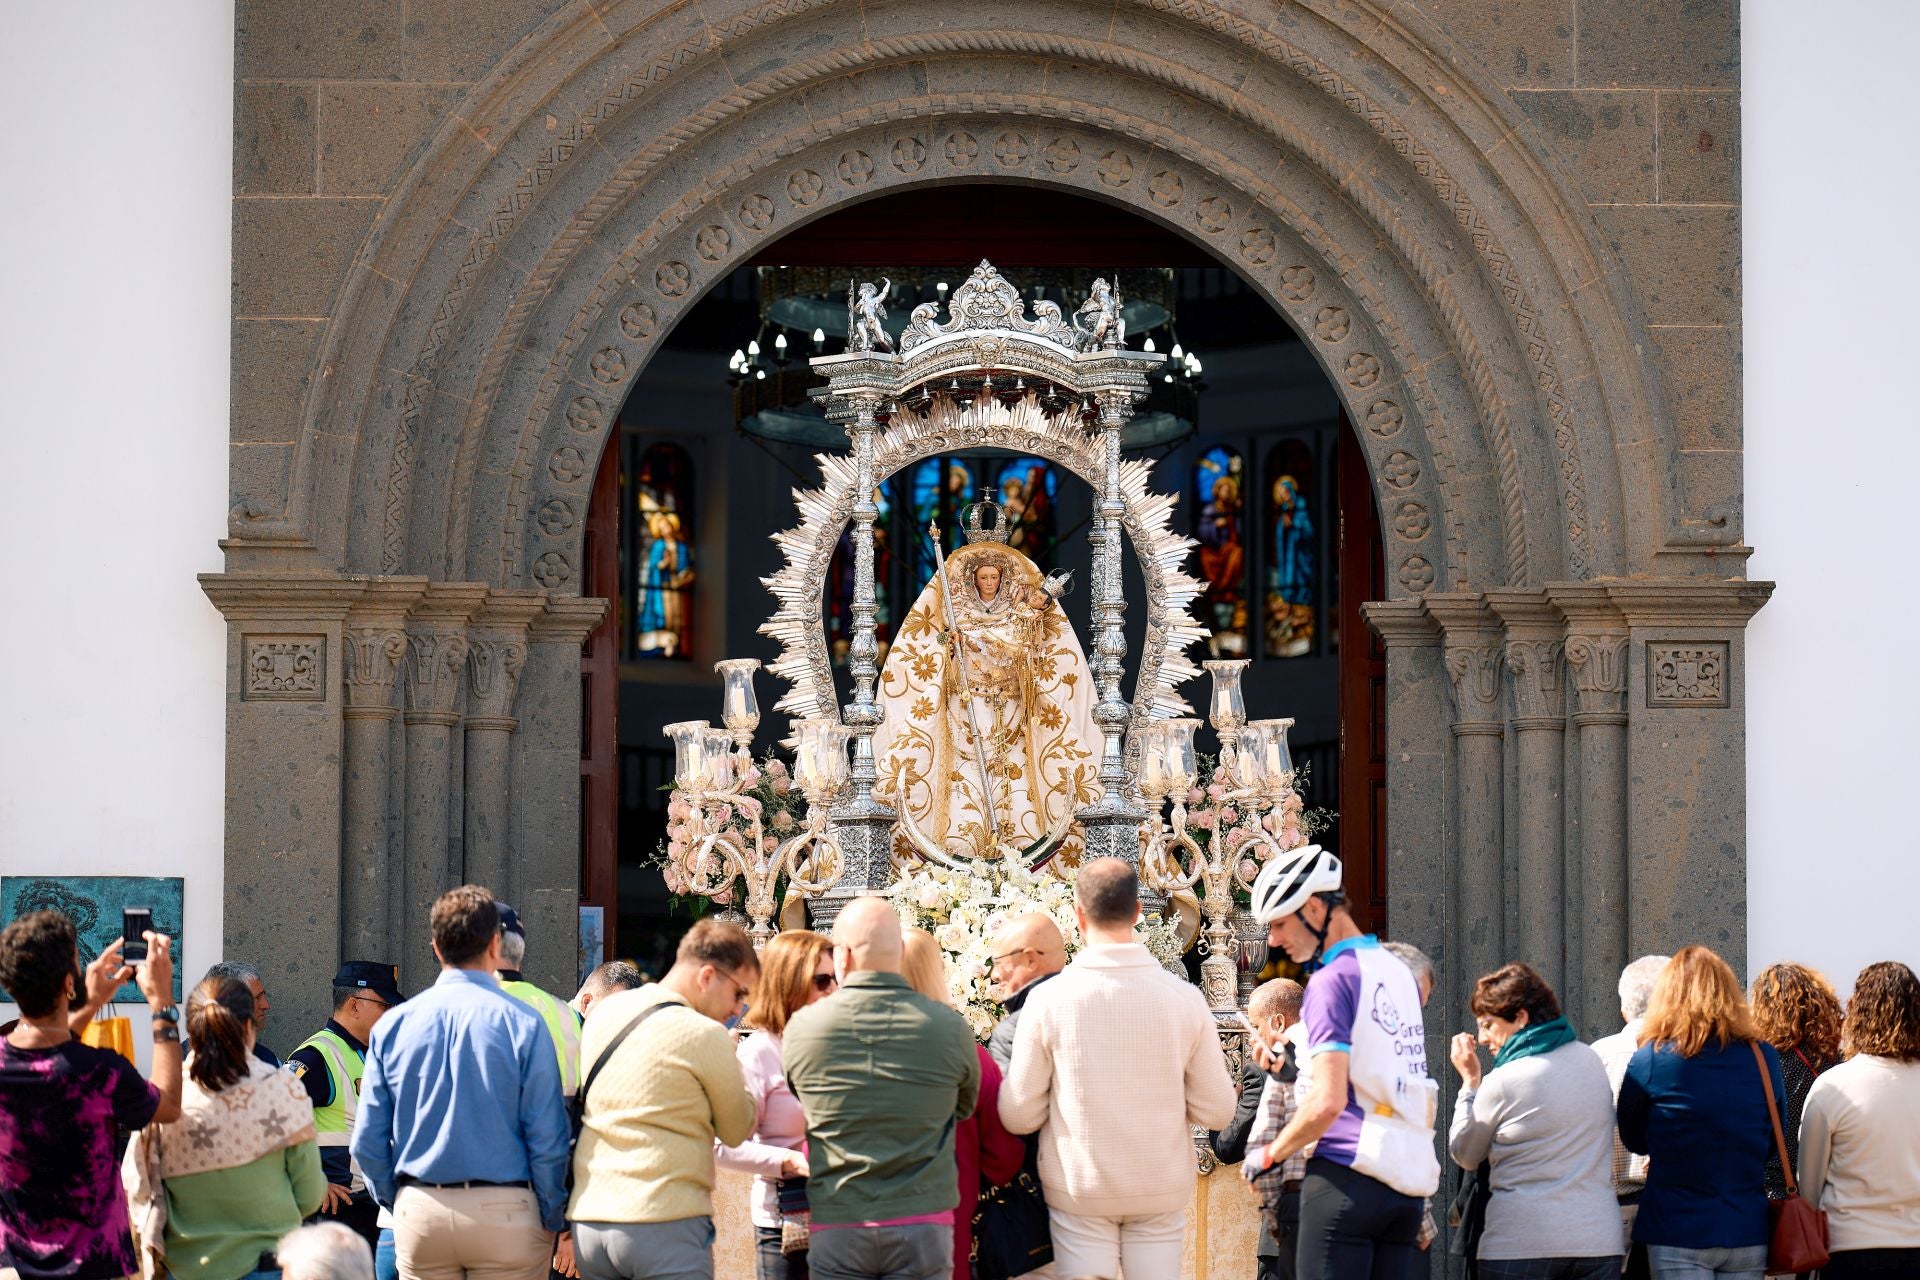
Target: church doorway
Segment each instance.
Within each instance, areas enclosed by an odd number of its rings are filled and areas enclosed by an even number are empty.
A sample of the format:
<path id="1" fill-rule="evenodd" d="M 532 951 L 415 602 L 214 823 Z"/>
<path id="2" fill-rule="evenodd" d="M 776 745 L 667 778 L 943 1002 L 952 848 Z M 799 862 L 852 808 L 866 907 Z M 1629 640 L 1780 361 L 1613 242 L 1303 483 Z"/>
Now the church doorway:
<path id="1" fill-rule="evenodd" d="M 588 516 L 587 592 L 615 602 L 589 644 L 583 667 L 582 901 L 605 908 L 608 951 L 658 970 L 689 921 L 714 905 L 672 893 L 659 864 L 667 831 L 671 756 L 661 726 L 716 716 L 721 657 L 774 658 L 778 649 L 756 630 L 773 606 L 760 582 L 781 563 L 770 537 L 791 522 L 791 490 L 817 484 L 816 452 L 844 449 L 840 430 L 809 414 L 810 356 L 843 349 L 845 280 L 890 278 L 898 320 L 920 299 L 938 301 L 984 256 L 1035 296 L 1053 296 L 1071 309 L 1094 273 L 1118 277 L 1134 308 L 1130 343 L 1170 354 L 1131 450 L 1157 459 L 1154 487 L 1179 496 L 1174 527 L 1198 542 L 1187 567 L 1208 586 L 1194 612 L 1214 634 L 1191 657 L 1248 659 L 1245 687 L 1252 715 L 1290 716 L 1307 805 L 1326 828 L 1315 838 L 1338 849 L 1353 868 L 1356 907 L 1370 927 L 1385 926 L 1383 656 L 1358 607 L 1385 594 L 1380 526 L 1364 456 L 1328 377 L 1281 313 L 1199 247 L 1124 209 L 1054 190 L 979 184 L 907 191 L 854 206 L 772 242 L 687 311 L 628 392 L 602 460 Z M 1015 516 L 1014 539 L 1042 570 L 1073 570 L 1086 582 L 1091 491 L 1044 461 L 985 450 L 932 457 L 885 482 L 876 498 L 881 644 L 932 570 L 929 518 L 955 539 L 960 505 L 987 493 Z M 827 635 L 842 685 L 851 608 L 843 547 L 826 582 Z M 785 716 L 769 711 L 785 685 L 763 672 L 757 754 L 785 733 Z M 1128 654 L 1139 654 L 1145 617 L 1137 571 L 1129 559 Z M 1062 602 L 1078 633 L 1089 636 L 1088 591 Z M 1205 678 L 1182 689 L 1204 714 Z"/>

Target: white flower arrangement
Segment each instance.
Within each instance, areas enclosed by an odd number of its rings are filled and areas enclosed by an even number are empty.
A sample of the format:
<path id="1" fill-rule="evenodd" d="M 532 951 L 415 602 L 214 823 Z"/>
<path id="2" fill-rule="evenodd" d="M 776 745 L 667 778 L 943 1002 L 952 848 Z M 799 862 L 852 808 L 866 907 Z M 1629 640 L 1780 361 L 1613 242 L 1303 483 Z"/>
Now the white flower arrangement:
<path id="1" fill-rule="evenodd" d="M 965 1019 L 977 1040 L 984 1042 L 1006 1012 L 999 998 L 1003 993 L 990 972 L 994 938 L 1010 920 L 1032 913 L 1048 915 L 1059 926 L 1070 958 L 1081 944 L 1074 915 L 1073 883 L 1043 871 L 1036 872 L 1015 861 L 977 861 L 962 871 L 924 864 L 899 875 L 887 894 L 906 925 L 929 931 L 944 953 L 952 1004 Z M 1175 923 L 1161 922 L 1137 930 L 1137 935 L 1163 967 L 1177 967 L 1182 948 Z"/>

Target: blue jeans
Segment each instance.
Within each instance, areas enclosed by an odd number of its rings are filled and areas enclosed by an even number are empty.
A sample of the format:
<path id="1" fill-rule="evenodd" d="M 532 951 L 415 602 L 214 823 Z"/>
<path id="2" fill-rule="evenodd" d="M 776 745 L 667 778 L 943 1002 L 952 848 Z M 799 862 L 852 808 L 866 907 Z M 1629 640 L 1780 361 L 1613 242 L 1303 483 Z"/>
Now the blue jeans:
<path id="1" fill-rule="evenodd" d="M 380 1227 L 378 1241 L 374 1256 L 374 1269 L 376 1280 L 399 1280 L 399 1273 L 394 1232 L 391 1227 Z"/>
<path id="2" fill-rule="evenodd" d="M 1748 1247 L 1699 1249 L 1662 1245 L 1648 1245 L 1649 1268 L 1656 1280 L 1763 1280 L 1767 1258 L 1767 1246 L 1763 1244 Z"/>

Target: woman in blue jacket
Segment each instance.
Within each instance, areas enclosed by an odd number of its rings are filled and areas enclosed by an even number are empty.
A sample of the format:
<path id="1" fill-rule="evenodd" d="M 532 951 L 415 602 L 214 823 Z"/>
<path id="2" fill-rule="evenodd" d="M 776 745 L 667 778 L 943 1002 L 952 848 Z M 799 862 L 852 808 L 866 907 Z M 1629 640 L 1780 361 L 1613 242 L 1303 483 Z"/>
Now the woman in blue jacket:
<path id="1" fill-rule="evenodd" d="M 1631 1061 L 1618 1096 L 1619 1134 L 1628 1150 L 1650 1156 L 1648 1179 L 1634 1227 L 1634 1243 L 1646 1246 L 1652 1274 L 1662 1280 L 1762 1280 L 1769 1234 L 1765 1177 L 1773 1136 L 1764 1087 L 1774 1090 L 1776 1106 L 1785 1111 L 1785 1084 L 1776 1052 L 1761 1040 L 1731 967 L 1708 948 L 1689 945 L 1674 956 L 1657 980 L 1641 1033 L 1641 1045 Z"/>

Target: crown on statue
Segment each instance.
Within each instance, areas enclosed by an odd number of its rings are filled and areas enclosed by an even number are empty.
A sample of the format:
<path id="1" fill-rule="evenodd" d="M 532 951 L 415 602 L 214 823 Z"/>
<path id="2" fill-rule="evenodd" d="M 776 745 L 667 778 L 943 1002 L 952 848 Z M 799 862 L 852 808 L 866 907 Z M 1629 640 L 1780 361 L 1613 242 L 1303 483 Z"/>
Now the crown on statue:
<path id="1" fill-rule="evenodd" d="M 994 501 L 990 495 L 983 492 L 981 499 L 963 506 L 959 514 L 968 544 L 987 542 L 1007 543 L 1011 535 L 1012 526 L 1002 505 Z"/>

